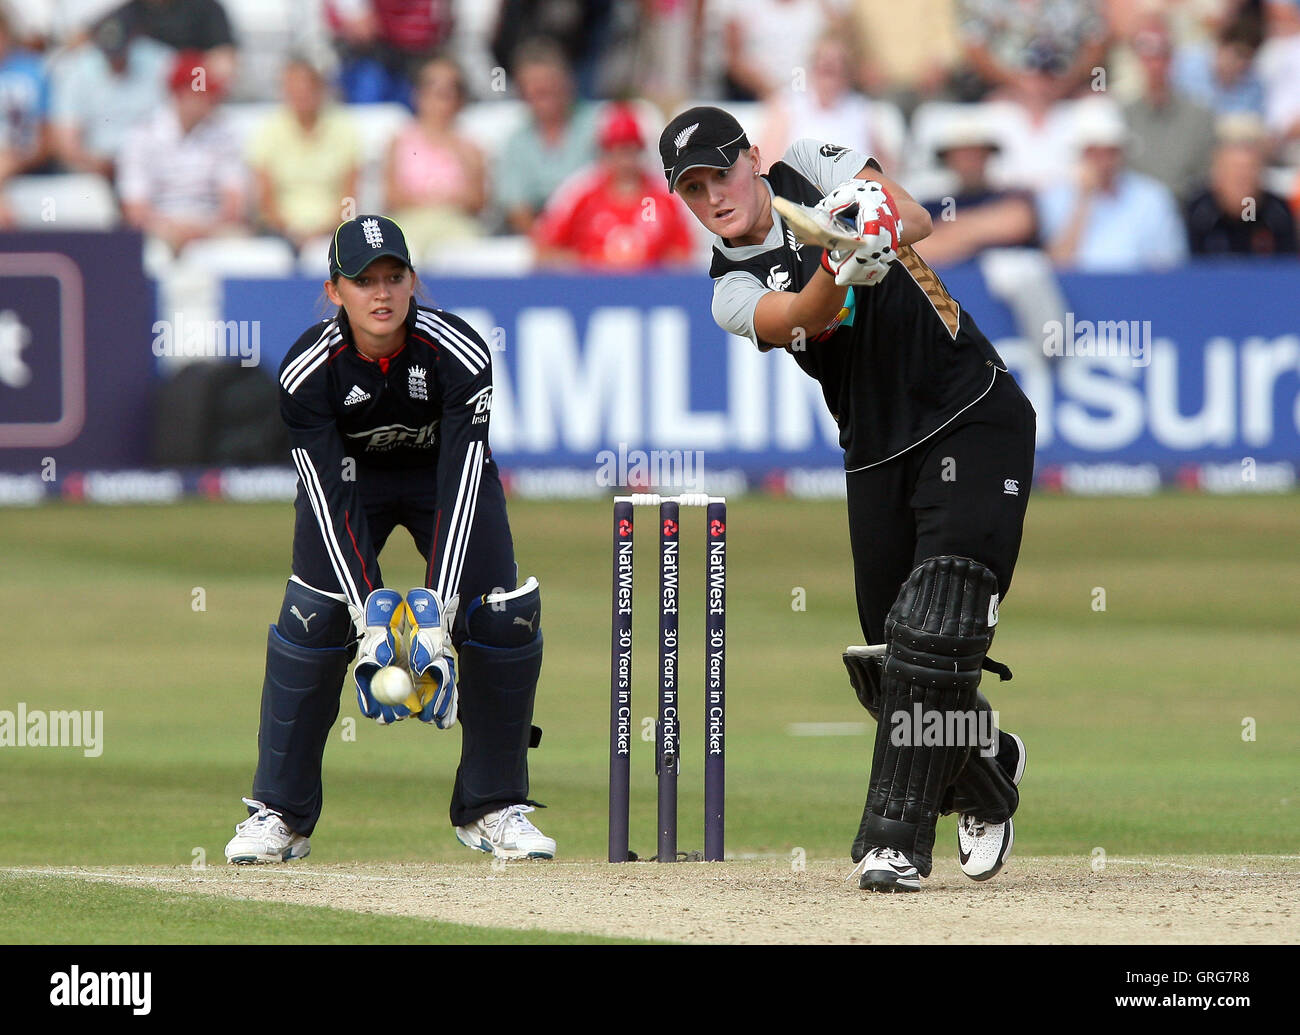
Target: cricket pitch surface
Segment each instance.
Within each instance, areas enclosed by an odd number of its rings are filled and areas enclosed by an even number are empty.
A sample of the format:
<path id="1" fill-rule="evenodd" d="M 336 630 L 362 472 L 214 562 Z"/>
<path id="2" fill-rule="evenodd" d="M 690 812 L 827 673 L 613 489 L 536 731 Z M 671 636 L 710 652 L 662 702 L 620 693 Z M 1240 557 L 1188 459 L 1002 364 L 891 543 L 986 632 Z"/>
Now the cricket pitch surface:
<path id="1" fill-rule="evenodd" d="M 1179 856 L 1108 859 L 1098 871 L 1087 857 L 1013 857 L 999 875 L 983 885 L 968 880 L 952 859 L 940 859 L 918 894 L 880 895 L 859 891 L 848 861 L 809 860 L 802 868 L 786 857 L 668 865 L 646 862 L 619 865 L 576 861 L 466 862 L 462 864 L 341 864 L 312 861 L 249 867 L 66 867 L 9 871 L 153 887 L 170 892 L 323 907 L 368 914 L 390 914 L 504 928 L 534 928 L 688 944 L 1275 944 L 1300 942 L 1300 900 L 1295 896 L 1300 856 Z"/>

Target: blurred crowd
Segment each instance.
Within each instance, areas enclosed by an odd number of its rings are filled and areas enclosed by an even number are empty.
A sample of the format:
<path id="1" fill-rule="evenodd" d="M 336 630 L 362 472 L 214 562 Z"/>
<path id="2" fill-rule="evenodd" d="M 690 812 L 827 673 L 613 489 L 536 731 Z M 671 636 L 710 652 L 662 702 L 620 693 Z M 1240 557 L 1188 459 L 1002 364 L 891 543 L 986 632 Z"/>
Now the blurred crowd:
<path id="1" fill-rule="evenodd" d="M 657 125 L 687 103 L 718 103 L 738 114 L 769 165 L 798 137 L 814 137 L 871 153 L 933 212 L 935 232 L 920 248 L 937 265 L 960 262 L 995 247 L 1040 247 L 1060 268 L 1107 271 L 1169 268 L 1198 255 L 1295 255 L 1300 207 L 1300 0 L 914 0 L 887 7 L 871 0 L 127 0 L 0 0 L 0 228 L 67 227 L 51 197 L 73 212 L 105 199 L 92 224 L 135 226 L 173 257 L 201 242 L 272 238 L 298 254 L 323 254 L 323 238 L 360 203 L 393 215 L 422 257 L 462 242 L 526 240 L 532 261 L 548 267 L 632 269 L 688 263 L 708 246 L 656 168 Z"/>

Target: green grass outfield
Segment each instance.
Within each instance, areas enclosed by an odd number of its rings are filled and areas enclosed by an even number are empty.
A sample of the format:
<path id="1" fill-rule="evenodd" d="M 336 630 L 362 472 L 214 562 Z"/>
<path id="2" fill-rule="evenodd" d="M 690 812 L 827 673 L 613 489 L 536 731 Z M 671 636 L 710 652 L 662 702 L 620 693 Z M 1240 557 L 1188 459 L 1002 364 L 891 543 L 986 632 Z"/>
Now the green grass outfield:
<path id="1" fill-rule="evenodd" d="M 535 929 L 521 930 L 440 922 L 418 917 L 364 915 L 326 907 L 229 900 L 58 876 L 0 873 L 0 944 L 11 945 L 59 943 L 93 945 L 146 944 L 246 944 L 381 945 L 551 945 L 612 944 L 614 939 Z"/>
<path id="2" fill-rule="evenodd" d="M 1300 559 L 1296 496 L 1224 498 L 1175 495 L 1139 500 L 1034 499 L 1013 591 L 1003 607 L 994 655 L 1015 669 L 1014 682 L 984 684 L 1005 725 L 1025 736 L 1031 758 L 1017 821 L 1017 854 L 1085 857 L 1097 846 L 1113 856 L 1297 852 L 1300 819 L 1300 636 Z M 102 710 L 103 754 L 88 758 L 77 748 L 0 747 L 0 867 L 218 864 L 251 782 L 267 624 L 275 619 L 288 571 L 291 506 L 194 503 L 168 507 L 47 506 L 0 511 L 0 534 L 9 546 L 0 579 L 7 662 L 0 709 Z M 728 855 L 845 857 L 861 811 L 871 744 L 868 733 L 795 737 L 793 723 L 869 723 L 851 691 L 838 654 L 842 645 L 859 642 L 843 504 L 752 498 L 733 501 L 729 514 Z M 608 504 L 512 502 L 511 514 L 521 572 L 541 580 L 547 653 L 535 717 L 546 737 L 532 757 L 533 795 L 551 807 L 535 817 L 566 859 L 602 859 L 605 854 L 609 655 L 610 508 Z M 349 680 L 341 710 L 356 738 L 336 726 L 325 759 L 326 803 L 312 859 L 328 863 L 467 862 L 446 818 L 460 735 L 410 723 L 383 729 L 358 716 Z M 702 848 L 702 512 L 688 510 L 683 526 L 683 764 L 680 848 Z M 159 917 L 176 919 L 177 940 L 220 940 L 231 905 L 155 895 L 151 910 L 128 889 L 102 889 L 115 940 L 153 940 Z M 32 879 L 0 881 L 0 939 L 87 941 L 91 929 L 75 916 L 85 899 L 35 894 Z M 656 624 L 654 522 L 642 512 L 638 553 L 636 716 L 653 715 Z M 632 849 L 652 855 L 654 798 L 651 744 L 635 745 Z M 387 584 L 404 589 L 418 582 L 422 565 L 401 529 L 383 555 Z M 385 940 L 380 918 L 366 917 L 340 929 L 316 917 L 301 940 Z M 439 935 L 427 922 L 396 937 L 473 941 L 466 928 Z"/>

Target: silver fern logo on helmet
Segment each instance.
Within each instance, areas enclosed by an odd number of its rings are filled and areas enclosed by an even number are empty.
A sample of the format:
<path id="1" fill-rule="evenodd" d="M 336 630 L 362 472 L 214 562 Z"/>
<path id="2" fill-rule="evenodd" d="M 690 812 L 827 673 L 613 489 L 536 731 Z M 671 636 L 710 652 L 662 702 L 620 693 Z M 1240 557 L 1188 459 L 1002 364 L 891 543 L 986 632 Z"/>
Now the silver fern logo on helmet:
<path id="1" fill-rule="evenodd" d="M 674 139 L 674 144 L 678 153 L 684 148 L 693 134 L 699 127 L 700 123 L 697 122 L 681 131 Z"/>
<path id="2" fill-rule="evenodd" d="M 361 225 L 365 238 L 367 244 L 373 248 L 380 248 L 383 244 L 383 234 L 377 219 L 367 219 L 362 221 Z"/>

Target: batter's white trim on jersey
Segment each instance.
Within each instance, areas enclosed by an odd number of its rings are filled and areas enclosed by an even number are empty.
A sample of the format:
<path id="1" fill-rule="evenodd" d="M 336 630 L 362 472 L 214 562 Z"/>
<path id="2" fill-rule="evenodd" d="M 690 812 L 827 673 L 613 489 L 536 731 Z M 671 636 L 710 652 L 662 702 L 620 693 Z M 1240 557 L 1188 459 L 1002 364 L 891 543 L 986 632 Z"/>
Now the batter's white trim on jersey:
<path id="1" fill-rule="evenodd" d="M 443 562 L 436 587 L 441 599 L 445 601 L 458 587 L 470 537 L 472 533 L 479 486 L 484 459 L 484 442 L 471 442 L 468 449 L 454 509 L 448 528 L 448 537 L 443 557 Z"/>
<path id="2" fill-rule="evenodd" d="M 416 325 L 438 336 L 448 350 L 473 374 L 479 374 L 489 364 L 489 357 L 480 346 L 454 327 L 431 313 L 420 311 L 416 319 Z"/>
<path id="3" fill-rule="evenodd" d="M 292 393 L 298 385 L 290 386 L 290 382 L 296 380 L 304 367 L 314 363 L 323 355 L 327 355 L 329 350 L 337 340 L 341 340 L 341 334 L 334 321 L 330 321 L 317 341 L 296 358 L 287 364 L 280 378 L 281 384 Z M 329 340 L 333 335 L 337 335 L 336 339 Z"/>
<path id="4" fill-rule="evenodd" d="M 305 493 L 318 522 L 328 558 L 341 587 L 352 603 L 359 607 L 363 606 L 363 601 L 357 589 L 338 542 L 330 517 L 327 498 L 306 450 L 299 447 L 291 450 L 291 454 L 303 484 Z"/>
<path id="5" fill-rule="evenodd" d="M 932 437 L 948 425 L 959 416 L 984 398 L 992 388 L 999 372 L 1007 372 L 1005 368 L 995 366 L 993 377 L 984 391 L 977 397 L 958 411 L 941 425 L 926 435 L 889 457 L 852 469 L 845 469 L 846 474 L 859 472 L 893 460 Z"/>

